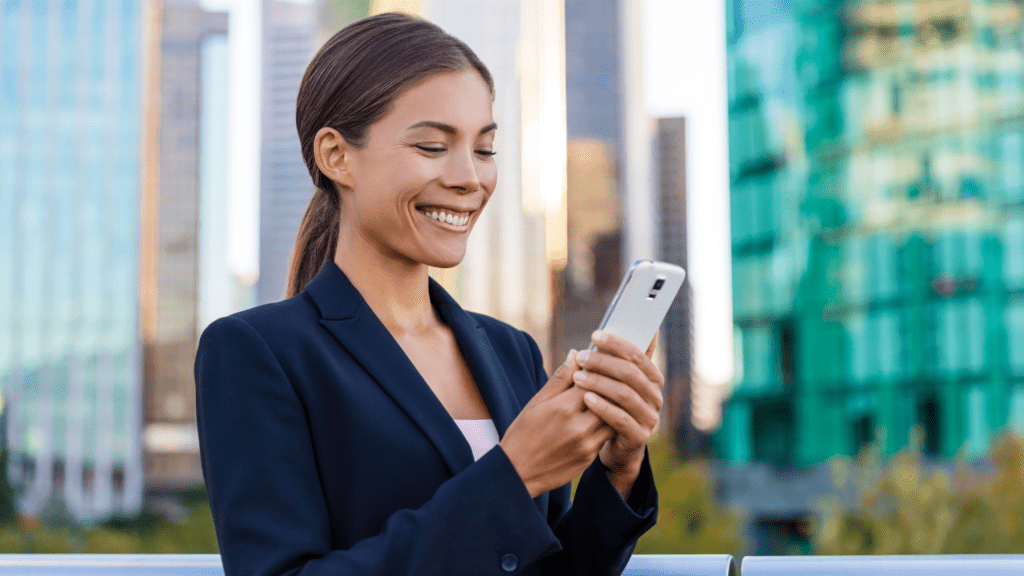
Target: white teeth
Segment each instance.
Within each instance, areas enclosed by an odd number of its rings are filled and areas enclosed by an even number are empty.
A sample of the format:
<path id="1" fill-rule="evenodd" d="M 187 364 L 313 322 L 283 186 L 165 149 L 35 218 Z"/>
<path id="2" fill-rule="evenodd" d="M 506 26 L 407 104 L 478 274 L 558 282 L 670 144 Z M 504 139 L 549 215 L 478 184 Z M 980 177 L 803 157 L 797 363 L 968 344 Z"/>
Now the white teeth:
<path id="1" fill-rule="evenodd" d="M 469 215 L 459 216 L 447 213 L 436 211 L 423 211 L 423 213 L 429 217 L 439 221 L 458 226 L 465 225 L 470 219 Z"/>

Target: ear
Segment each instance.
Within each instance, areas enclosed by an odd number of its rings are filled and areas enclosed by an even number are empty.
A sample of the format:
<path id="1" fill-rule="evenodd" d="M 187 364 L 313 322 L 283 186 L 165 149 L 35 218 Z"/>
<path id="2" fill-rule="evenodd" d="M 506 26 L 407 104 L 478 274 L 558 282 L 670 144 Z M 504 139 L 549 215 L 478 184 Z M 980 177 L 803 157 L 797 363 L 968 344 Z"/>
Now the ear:
<path id="1" fill-rule="evenodd" d="M 356 184 L 351 170 L 352 166 L 352 147 L 340 134 L 337 130 L 329 127 L 323 127 L 317 133 L 314 139 L 314 150 L 315 160 L 318 168 L 323 175 L 334 182 L 341 189 L 353 189 Z"/>

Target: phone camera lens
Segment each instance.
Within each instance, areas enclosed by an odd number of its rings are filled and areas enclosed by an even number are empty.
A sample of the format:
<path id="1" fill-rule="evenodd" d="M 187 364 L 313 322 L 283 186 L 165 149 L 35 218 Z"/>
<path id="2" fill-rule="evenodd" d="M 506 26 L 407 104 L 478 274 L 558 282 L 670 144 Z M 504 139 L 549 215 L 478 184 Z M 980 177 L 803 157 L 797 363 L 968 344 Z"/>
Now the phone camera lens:
<path id="1" fill-rule="evenodd" d="M 654 290 L 659 290 L 663 287 L 665 280 L 666 279 L 659 278 L 659 280 L 658 278 L 654 284 L 653 289 Z"/>

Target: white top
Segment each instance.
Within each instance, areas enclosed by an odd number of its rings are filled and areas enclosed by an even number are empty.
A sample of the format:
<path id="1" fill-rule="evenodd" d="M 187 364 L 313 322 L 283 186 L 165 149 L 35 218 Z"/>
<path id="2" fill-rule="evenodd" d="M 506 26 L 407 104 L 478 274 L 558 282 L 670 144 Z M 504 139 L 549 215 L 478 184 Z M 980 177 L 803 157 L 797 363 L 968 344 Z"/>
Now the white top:
<path id="1" fill-rule="evenodd" d="M 477 460 L 491 449 L 498 443 L 499 439 L 498 433 L 492 419 L 455 419 L 455 421 L 471 446 L 474 460 Z"/>

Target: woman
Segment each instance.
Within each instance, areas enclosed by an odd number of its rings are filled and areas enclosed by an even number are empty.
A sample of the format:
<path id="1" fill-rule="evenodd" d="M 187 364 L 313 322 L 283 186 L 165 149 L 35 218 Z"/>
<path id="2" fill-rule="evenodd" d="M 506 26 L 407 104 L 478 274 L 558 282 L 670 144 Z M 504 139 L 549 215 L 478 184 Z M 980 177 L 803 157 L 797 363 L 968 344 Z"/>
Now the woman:
<path id="1" fill-rule="evenodd" d="M 429 266 L 452 267 L 464 257 L 467 237 L 495 187 L 493 82 L 486 68 L 467 46 L 423 19 L 387 13 L 355 22 L 330 39 L 310 63 L 299 90 L 296 119 L 304 158 L 317 189 L 301 226 L 292 265 L 288 299 L 216 319 L 201 335 L 195 367 L 202 464 L 226 574 L 434 575 L 467 574 L 621 574 L 638 537 L 655 523 L 657 500 L 645 444 L 657 421 L 663 379 L 647 354 L 611 335 L 594 339 L 601 352 L 573 354 L 547 379 L 538 345 L 525 333 L 487 316 L 465 312 L 427 273 Z M 583 472 L 574 500 L 570 502 L 570 480 Z"/>

